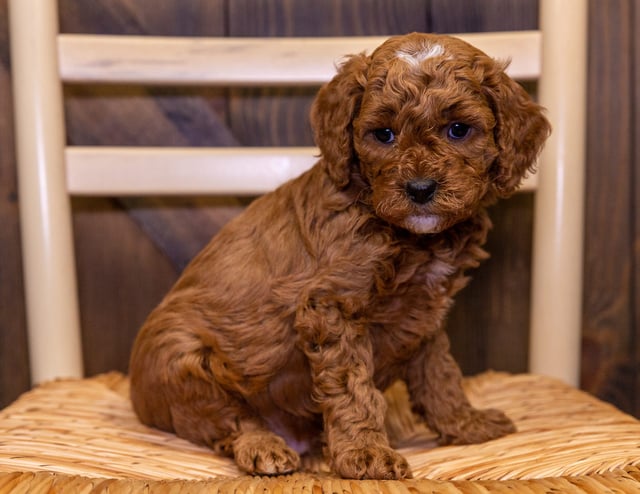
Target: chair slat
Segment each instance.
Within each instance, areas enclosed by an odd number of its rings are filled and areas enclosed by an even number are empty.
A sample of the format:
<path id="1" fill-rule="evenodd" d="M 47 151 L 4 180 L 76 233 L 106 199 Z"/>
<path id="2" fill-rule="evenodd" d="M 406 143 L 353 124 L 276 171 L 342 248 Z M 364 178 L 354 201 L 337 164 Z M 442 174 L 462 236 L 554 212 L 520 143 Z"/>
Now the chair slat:
<path id="1" fill-rule="evenodd" d="M 163 37 L 61 34 L 58 38 L 58 46 L 61 78 L 67 82 L 85 82 L 172 84 L 186 85 L 195 84 L 240 86 L 301 85 L 311 86 L 323 84 L 333 76 L 336 64 L 347 54 L 370 52 L 387 37 L 281 38 L 173 38 Z M 514 32 L 480 33 L 458 35 L 495 58 L 514 60 L 507 72 L 517 80 L 530 80 L 539 77 L 541 39 L 539 31 Z"/>
<path id="2" fill-rule="evenodd" d="M 161 195 L 259 195 L 267 192 L 310 168 L 318 160 L 318 148 L 308 147 L 185 148 L 113 147 L 69 147 L 66 151 L 68 190 L 75 195 L 123 196 L 156 194 Z M 534 175 L 523 184 L 523 190 L 532 190 L 536 184 Z"/>
<path id="3" fill-rule="evenodd" d="M 312 147 L 262 148 L 168 148 L 132 147 L 71 147 L 66 150 L 68 187 L 71 194 L 116 196 L 157 194 L 162 195 L 258 195 L 272 190 L 287 180 L 296 176 L 310 168 L 317 159 L 318 150 Z"/>

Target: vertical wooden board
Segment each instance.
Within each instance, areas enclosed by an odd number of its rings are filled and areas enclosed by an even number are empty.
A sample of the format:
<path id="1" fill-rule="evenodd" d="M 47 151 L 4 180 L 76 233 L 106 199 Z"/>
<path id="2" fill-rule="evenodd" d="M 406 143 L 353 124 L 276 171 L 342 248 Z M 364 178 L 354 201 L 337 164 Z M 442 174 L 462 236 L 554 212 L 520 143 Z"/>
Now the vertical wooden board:
<path id="1" fill-rule="evenodd" d="M 85 288 L 80 290 L 81 322 L 85 352 L 85 371 L 89 375 L 114 369 L 127 370 L 130 349 L 136 332 L 154 306 L 158 304 L 175 280 L 176 274 L 170 262 L 158 253 L 154 245 L 148 241 L 141 240 L 138 227 L 107 199 L 74 199 L 74 229 L 82 234 L 76 236 L 77 265 L 79 286 Z"/>
<path id="2" fill-rule="evenodd" d="M 145 34 L 161 36 L 182 36 L 205 35 L 216 36 L 224 34 L 223 17 L 224 0 L 58 0 L 59 6 L 61 31 L 71 33 L 112 34 Z"/>
<path id="3" fill-rule="evenodd" d="M 586 236 L 585 249 L 584 339 L 582 365 L 582 384 L 588 390 L 626 410 L 630 410 L 632 397 L 629 392 L 633 372 L 629 353 L 632 340 L 632 301 L 630 297 L 632 260 L 630 231 L 632 218 L 631 180 L 633 107 L 629 99 L 632 94 L 630 49 L 634 34 L 631 24 L 632 0 L 613 0 L 606 3 L 592 0 L 589 5 L 590 9 L 589 82 L 587 104 L 588 125 L 587 130 Z"/>
<path id="4" fill-rule="evenodd" d="M 538 29 L 538 0 L 431 0 L 430 22 L 433 32 L 448 33 L 481 32 Z"/>
<path id="5" fill-rule="evenodd" d="M 530 311 L 533 213 L 533 193 L 520 193 L 507 201 L 496 206 L 490 211 L 495 226 L 489 237 L 486 249 L 491 253 L 489 281 L 491 288 L 486 297 L 490 316 L 489 336 L 486 342 L 487 354 L 486 367 L 514 372 L 526 372 L 528 363 L 528 331 Z"/>
<path id="6" fill-rule="evenodd" d="M 242 145 L 257 146 L 310 146 L 314 144 L 312 129 L 310 124 L 309 113 L 317 88 L 244 88 L 231 90 L 230 107 L 230 126 L 233 130 L 233 134 Z"/>
<path id="7" fill-rule="evenodd" d="M 447 328 L 452 344 L 452 351 L 459 362 L 465 374 L 474 374 L 489 368 L 514 372 L 525 372 L 527 368 L 528 341 L 526 330 L 529 324 L 531 256 L 533 211 L 533 193 L 519 193 L 507 201 L 489 209 L 494 227 L 490 232 L 485 248 L 492 256 L 478 268 L 469 272 L 472 281 L 458 296 L 447 323 Z"/>
<path id="8" fill-rule="evenodd" d="M 211 237 L 229 221 L 240 213 L 251 202 L 252 198 L 206 197 L 175 197 L 169 198 L 130 197 L 119 200 L 126 205 L 130 216 L 136 221 L 142 231 L 151 238 L 156 248 L 163 253 L 177 271 L 181 272 L 195 255 L 210 241 Z"/>
<path id="9" fill-rule="evenodd" d="M 22 264 L 18 210 L 18 199 L 12 112 L 9 48 L 7 18 L 7 0 L 0 0 L 0 109 L 0 190 L 0 251 L 2 258 L 0 265 L 0 408 L 4 407 L 29 388 L 30 383 L 26 328 L 26 321 L 22 277 Z"/>
<path id="10" fill-rule="evenodd" d="M 229 0 L 229 36 L 343 36 L 388 35 L 425 30 L 429 2 L 425 0 L 338 0 L 311 2 L 307 0 Z"/>
<path id="11" fill-rule="evenodd" d="M 631 341 L 633 345 L 632 350 L 633 387 L 630 392 L 634 398 L 631 411 L 636 417 L 640 417 L 640 89 L 640 37 L 637 33 L 640 32 L 640 8 L 633 8 L 632 32 L 636 33 L 633 37 L 633 44 L 632 51 L 634 68 L 632 86 L 632 106 L 634 110 L 633 131 L 633 181 L 634 186 L 633 193 L 633 204 L 632 214 L 634 221 L 633 256 L 634 279 L 630 299 L 634 311 L 633 316 Z"/>
<path id="12" fill-rule="evenodd" d="M 220 108 L 215 105 L 225 97 L 224 90 L 207 88 L 148 88 L 132 86 L 87 86 L 75 85 L 65 87 L 66 123 L 69 143 L 75 145 L 136 145 L 159 146 L 182 146 L 233 145 L 237 142 L 220 117 Z"/>

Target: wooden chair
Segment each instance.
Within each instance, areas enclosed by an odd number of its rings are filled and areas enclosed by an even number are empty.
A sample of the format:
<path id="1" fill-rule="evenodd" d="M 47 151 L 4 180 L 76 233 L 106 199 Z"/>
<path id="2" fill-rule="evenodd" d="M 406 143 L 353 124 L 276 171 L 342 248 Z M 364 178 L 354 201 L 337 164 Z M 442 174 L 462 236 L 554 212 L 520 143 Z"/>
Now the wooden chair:
<path id="1" fill-rule="evenodd" d="M 314 473 L 283 478 L 265 479 L 240 476 L 231 462 L 170 435 L 144 428 L 134 420 L 126 395 L 127 377 L 114 373 L 83 380 L 80 334 L 69 195 L 216 194 L 251 195 L 265 192 L 310 166 L 315 161 L 313 148 L 162 148 L 68 147 L 65 143 L 62 84 L 91 82 L 217 85 L 221 86 L 318 85 L 332 77 L 335 62 L 343 54 L 371 50 L 384 38 L 314 38 L 294 39 L 125 37 L 58 34 L 56 1 L 48 0 L 9 0 L 20 200 L 31 373 L 35 388 L 0 413 L 0 493 L 18 486 L 29 493 L 51 488 L 141 491 L 148 487 L 175 492 L 203 487 L 231 491 L 247 489 L 308 489 L 377 490 L 382 486 L 375 482 L 352 483 Z M 586 0 L 541 0 L 541 31 L 461 35 L 494 57 L 514 59 L 508 71 L 519 80 L 539 79 L 539 99 L 546 108 L 555 130 L 542 155 L 540 171 L 523 188 L 536 190 L 531 329 L 530 375 L 485 374 L 467 382 L 469 393 L 476 404 L 503 408 L 517 421 L 520 433 L 486 445 L 431 449 L 410 440 L 416 430 L 398 400 L 391 403 L 399 418 L 389 426 L 403 430 L 407 455 L 419 480 L 395 482 L 394 490 L 441 488 L 444 493 L 477 488 L 498 491 L 525 487 L 535 492 L 554 487 L 567 492 L 598 487 L 640 488 L 640 422 L 572 388 L 579 382 L 586 65 Z M 564 23 L 564 10 L 572 13 L 572 23 Z"/>

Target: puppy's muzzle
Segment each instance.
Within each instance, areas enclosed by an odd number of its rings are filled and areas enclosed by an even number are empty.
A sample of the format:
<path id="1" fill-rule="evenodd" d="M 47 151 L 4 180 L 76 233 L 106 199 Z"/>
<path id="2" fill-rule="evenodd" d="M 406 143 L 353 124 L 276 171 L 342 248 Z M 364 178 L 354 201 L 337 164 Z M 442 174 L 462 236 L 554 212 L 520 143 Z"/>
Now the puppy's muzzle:
<path id="1" fill-rule="evenodd" d="M 416 179 L 410 181 L 406 184 L 405 189 L 407 196 L 415 203 L 423 205 L 426 204 L 432 200 L 439 185 L 434 180 L 426 179 Z"/>

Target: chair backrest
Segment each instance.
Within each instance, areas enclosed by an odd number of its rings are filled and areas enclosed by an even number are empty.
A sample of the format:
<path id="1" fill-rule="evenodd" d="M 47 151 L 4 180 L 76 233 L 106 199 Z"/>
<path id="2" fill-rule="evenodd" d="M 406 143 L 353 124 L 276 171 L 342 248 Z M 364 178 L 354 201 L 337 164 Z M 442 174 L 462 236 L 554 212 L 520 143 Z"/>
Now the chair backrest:
<path id="1" fill-rule="evenodd" d="M 67 147 L 65 137 L 62 84 L 93 82 L 237 86 L 318 85 L 330 79 L 342 54 L 371 50 L 385 39 L 380 37 L 322 38 L 171 38 L 58 34 L 57 6 L 54 0 L 10 0 L 10 29 L 23 255 L 32 382 L 36 383 L 57 377 L 83 375 L 69 195 L 214 194 L 254 195 L 271 189 L 314 164 L 315 148 L 173 148 Z M 539 79 L 539 100 L 547 109 L 555 131 L 544 151 L 539 173 L 525 184 L 524 189 L 536 188 L 530 365 L 531 371 L 556 376 L 574 384 L 578 382 L 581 312 L 586 33 L 586 0 L 540 0 L 540 31 L 467 34 L 460 36 L 496 58 L 512 58 L 509 74 L 519 80 Z M 565 22 L 568 11 L 572 22 Z"/>

